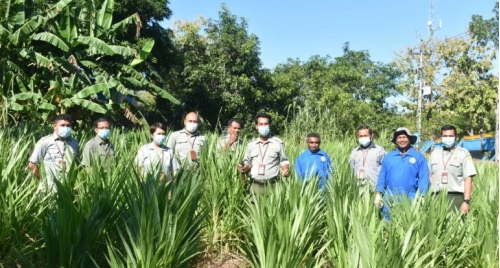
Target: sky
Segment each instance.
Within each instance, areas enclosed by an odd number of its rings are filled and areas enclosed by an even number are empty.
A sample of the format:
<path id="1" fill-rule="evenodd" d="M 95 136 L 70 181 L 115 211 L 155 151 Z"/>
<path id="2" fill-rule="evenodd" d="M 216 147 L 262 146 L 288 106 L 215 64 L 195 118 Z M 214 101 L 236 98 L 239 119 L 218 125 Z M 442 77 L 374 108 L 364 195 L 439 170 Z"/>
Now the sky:
<path id="1" fill-rule="evenodd" d="M 351 50 L 368 50 L 373 61 L 388 63 L 394 58 L 394 53 L 407 47 L 418 44 L 418 34 L 425 39 L 429 36 L 427 24 L 429 18 L 430 0 L 322 0 L 299 1 L 295 0 L 255 0 L 251 1 L 239 0 L 170 0 L 169 8 L 174 12 L 170 19 L 161 23 L 165 27 L 172 27 L 174 20 L 195 20 L 200 16 L 217 20 L 222 2 L 227 5 L 232 14 L 245 18 L 248 22 L 248 32 L 256 35 L 260 42 L 261 59 L 264 67 L 273 68 L 280 63 L 286 62 L 288 58 L 298 58 L 302 61 L 306 61 L 314 55 L 337 57 L 342 55 L 342 45 L 349 41 Z M 435 36 L 440 38 L 451 37 L 464 34 L 473 15 L 478 14 L 488 19 L 494 16 L 492 10 L 496 2 L 492 0 L 434 0 L 434 26 L 436 30 L 441 19 L 443 27 L 435 32 Z"/>

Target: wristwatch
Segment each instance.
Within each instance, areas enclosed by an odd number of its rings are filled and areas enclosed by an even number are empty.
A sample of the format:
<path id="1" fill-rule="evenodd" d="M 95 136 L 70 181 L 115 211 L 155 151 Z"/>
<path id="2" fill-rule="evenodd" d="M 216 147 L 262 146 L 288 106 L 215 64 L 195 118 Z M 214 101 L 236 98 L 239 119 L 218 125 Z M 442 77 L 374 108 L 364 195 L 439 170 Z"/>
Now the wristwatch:
<path id="1" fill-rule="evenodd" d="M 469 205 L 470 205 L 470 199 L 464 199 L 463 202 Z"/>

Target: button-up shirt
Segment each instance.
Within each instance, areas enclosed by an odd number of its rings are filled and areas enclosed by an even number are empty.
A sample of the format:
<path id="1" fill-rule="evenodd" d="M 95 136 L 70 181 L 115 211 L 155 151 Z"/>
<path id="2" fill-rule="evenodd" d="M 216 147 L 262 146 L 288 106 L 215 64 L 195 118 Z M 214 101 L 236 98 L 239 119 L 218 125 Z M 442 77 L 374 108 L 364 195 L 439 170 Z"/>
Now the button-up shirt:
<path id="1" fill-rule="evenodd" d="M 333 172 L 330 159 L 328 155 L 324 151 L 320 150 L 314 153 L 308 148 L 301 154 L 297 157 L 295 164 L 295 171 L 297 175 L 301 181 L 310 179 L 315 177 L 319 179 L 318 184 L 319 188 L 323 189 L 324 185 L 330 176 Z"/>
<path id="2" fill-rule="evenodd" d="M 226 146 L 229 142 L 229 135 L 226 135 L 226 136 L 219 138 L 218 145 L 218 149 L 220 150 Z M 228 149 L 235 152 L 238 147 L 243 145 L 243 140 L 242 140 L 238 138 Z"/>
<path id="3" fill-rule="evenodd" d="M 470 154 L 468 150 L 464 148 L 455 146 L 453 149 L 449 150 L 450 149 L 436 148 L 431 154 L 429 162 L 429 167 L 432 177 L 432 192 L 438 192 L 447 189 L 448 192 L 457 192 L 464 193 L 465 182 L 464 179 L 468 177 L 474 177 L 477 173 Z M 442 184 L 442 175 L 445 169 L 447 172 L 448 180 L 448 184 Z"/>
<path id="4" fill-rule="evenodd" d="M 172 150 L 164 145 L 161 146 L 159 151 L 157 151 L 152 143 L 150 143 L 145 145 L 141 146 L 135 159 L 135 163 L 136 163 L 138 167 L 142 168 L 143 175 L 150 173 L 154 174 L 155 176 L 162 172 L 166 175 L 172 174 L 173 176 L 173 171 L 179 169 L 179 164 L 175 158 Z"/>
<path id="5" fill-rule="evenodd" d="M 190 150 L 194 150 L 196 153 L 198 159 L 200 151 L 205 141 L 205 137 L 202 133 L 198 132 L 192 135 L 188 135 L 190 134 L 184 129 L 177 131 L 173 132 L 169 137 L 167 144 L 168 147 L 173 150 L 174 154 L 181 161 L 185 161 L 187 158 L 190 162 L 191 160 Z"/>
<path id="6" fill-rule="evenodd" d="M 102 162 L 106 161 L 109 165 L 113 160 L 114 162 L 115 154 L 113 146 L 109 140 L 103 140 L 100 136 L 96 135 L 95 137 L 87 142 L 84 147 L 82 155 L 82 165 L 87 166 L 92 166 L 92 161 L 98 159 L 99 157 Z"/>
<path id="7" fill-rule="evenodd" d="M 429 185 L 429 170 L 425 156 L 411 147 L 406 154 L 402 154 L 398 149 L 388 152 L 384 158 L 377 183 L 377 191 L 388 195 L 405 194 L 411 198 L 415 196 L 418 189 L 422 195 L 427 192 Z"/>
<path id="8" fill-rule="evenodd" d="M 382 161 L 386 153 L 384 148 L 372 142 L 367 148 L 363 148 L 360 146 L 356 147 L 351 153 L 349 160 L 351 170 L 354 175 L 358 177 L 360 169 L 363 168 L 365 178 L 369 180 L 371 186 L 375 187 L 377 183 L 378 178 L 382 164 Z"/>
<path id="9" fill-rule="evenodd" d="M 65 171 L 67 172 L 72 162 L 78 158 L 79 152 L 78 143 L 76 139 L 69 137 L 63 140 L 55 134 L 51 134 L 44 137 L 37 142 L 34 150 L 28 161 L 38 166 L 42 161 L 45 168 L 46 174 L 48 179 L 60 178 L 64 170 L 63 168 L 66 167 Z M 49 186 L 53 185 L 50 179 L 48 180 Z"/>
<path id="10" fill-rule="evenodd" d="M 274 137 L 270 137 L 267 141 L 263 142 L 260 138 L 250 141 L 247 147 L 244 160 L 246 164 L 251 164 L 251 169 L 250 174 L 253 179 L 260 182 L 266 182 L 280 175 L 280 166 L 290 164 L 285 152 L 285 144 L 281 139 Z M 259 165 L 264 163 L 264 175 L 259 175 Z"/>

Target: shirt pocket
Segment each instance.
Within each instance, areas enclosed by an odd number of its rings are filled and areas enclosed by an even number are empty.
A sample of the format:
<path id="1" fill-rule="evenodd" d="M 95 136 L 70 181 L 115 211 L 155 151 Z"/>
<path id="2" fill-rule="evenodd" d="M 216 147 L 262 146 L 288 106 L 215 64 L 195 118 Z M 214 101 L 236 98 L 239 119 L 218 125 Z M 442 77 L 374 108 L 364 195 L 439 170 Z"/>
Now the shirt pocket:
<path id="1" fill-rule="evenodd" d="M 440 163 L 441 165 L 440 161 L 436 160 L 431 160 L 430 165 L 430 169 L 429 171 L 431 175 L 437 175 L 439 168 Z"/>
<path id="2" fill-rule="evenodd" d="M 448 172 L 453 174 L 454 175 L 458 177 L 462 177 L 463 175 L 463 169 L 461 163 L 457 160 L 453 161 L 452 159 L 448 165 Z"/>

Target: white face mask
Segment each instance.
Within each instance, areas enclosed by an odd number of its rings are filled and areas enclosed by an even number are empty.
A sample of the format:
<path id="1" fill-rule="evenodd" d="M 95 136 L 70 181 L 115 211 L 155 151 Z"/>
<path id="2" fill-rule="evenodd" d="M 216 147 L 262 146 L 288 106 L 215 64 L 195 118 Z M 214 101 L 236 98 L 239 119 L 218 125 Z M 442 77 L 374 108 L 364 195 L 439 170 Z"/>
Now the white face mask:
<path id="1" fill-rule="evenodd" d="M 58 135 L 62 138 L 66 138 L 70 136 L 71 132 L 71 127 L 59 127 L 58 130 Z"/>
<path id="2" fill-rule="evenodd" d="M 362 138 L 358 138 L 359 144 L 363 147 L 365 147 L 369 145 L 371 141 L 371 138 L 369 137 L 360 137 Z"/>
<path id="3" fill-rule="evenodd" d="M 187 123 L 185 126 L 186 130 L 191 133 L 193 133 L 197 131 L 198 125 L 197 123 Z"/>
<path id="4" fill-rule="evenodd" d="M 166 136 L 164 135 L 154 135 L 153 140 L 157 145 L 160 145 L 164 143 L 166 139 Z"/>
<path id="5" fill-rule="evenodd" d="M 270 131 L 270 127 L 268 126 L 259 126 L 258 129 L 259 134 L 262 136 L 267 137 L 269 135 Z"/>
<path id="6" fill-rule="evenodd" d="M 446 148 L 452 148 L 455 144 L 455 137 L 442 137 L 442 142 Z"/>
<path id="7" fill-rule="evenodd" d="M 109 129 L 98 129 L 98 131 L 97 135 L 103 139 L 107 139 L 109 138 L 111 133 Z"/>

